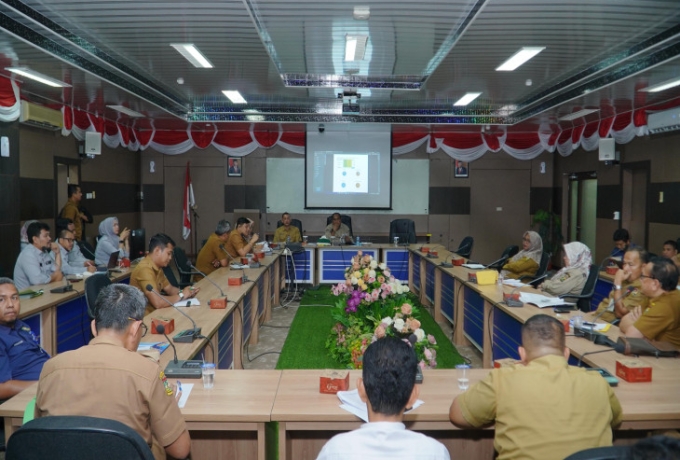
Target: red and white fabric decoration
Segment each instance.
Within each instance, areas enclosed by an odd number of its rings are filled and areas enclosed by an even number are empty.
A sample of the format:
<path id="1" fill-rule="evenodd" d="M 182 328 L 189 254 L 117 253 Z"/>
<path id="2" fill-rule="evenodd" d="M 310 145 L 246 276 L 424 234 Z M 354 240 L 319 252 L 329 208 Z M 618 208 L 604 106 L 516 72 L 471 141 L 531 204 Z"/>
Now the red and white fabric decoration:
<path id="1" fill-rule="evenodd" d="M 190 162 L 187 162 L 185 177 L 185 186 L 183 207 L 182 220 L 182 236 L 185 241 L 188 238 L 191 232 L 192 227 L 191 220 L 191 211 L 195 204 L 195 199 L 190 174 Z"/>

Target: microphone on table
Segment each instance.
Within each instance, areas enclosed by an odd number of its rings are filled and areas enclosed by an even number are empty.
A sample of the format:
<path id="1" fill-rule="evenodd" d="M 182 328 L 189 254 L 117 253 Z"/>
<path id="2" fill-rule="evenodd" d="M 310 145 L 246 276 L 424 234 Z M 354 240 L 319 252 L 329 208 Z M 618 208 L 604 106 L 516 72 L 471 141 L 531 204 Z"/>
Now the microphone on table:
<path id="1" fill-rule="evenodd" d="M 205 274 L 193 265 L 192 265 L 190 261 L 187 261 L 187 266 L 200 274 L 218 289 L 222 297 L 226 297 L 226 296 L 220 286 L 218 285 Z"/>
<path id="2" fill-rule="evenodd" d="M 445 268 L 452 268 L 453 266 L 454 265 L 450 262 L 447 262 L 447 260 L 451 260 L 454 254 L 455 253 L 451 253 L 450 255 L 446 257 L 444 261 L 440 263 L 440 267 L 441 266 Z"/>
<path id="3" fill-rule="evenodd" d="M 81 251 L 81 253 L 83 249 L 84 250 L 92 257 L 92 260 L 93 262 L 96 257 L 86 246 L 80 246 L 79 244 L 79 248 Z"/>
<path id="4" fill-rule="evenodd" d="M 548 275 L 548 273 L 545 274 L 539 277 L 534 279 L 527 284 L 532 285 L 530 286 L 535 287 L 534 285 L 536 282 L 541 280 L 547 277 Z"/>
<path id="5" fill-rule="evenodd" d="M 169 301 L 163 296 L 153 289 L 152 284 L 147 284 L 146 290 L 153 293 L 164 301 L 170 306 L 175 309 L 184 316 L 191 321 L 194 329 L 188 329 L 180 332 L 174 336 L 174 340 L 179 343 L 192 343 L 201 333 L 201 329 L 197 327 L 195 321 L 188 315 L 182 311 Z M 189 306 L 190 301 L 187 301 L 187 306 Z"/>
<path id="6" fill-rule="evenodd" d="M 498 263 L 502 261 L 507 257 L 505 256 L 502 257 L 485 266 L 486 270 L 487 269 Z"/>
<path id="7" fill-rule="evenodd" d="M 195 360 L 178 360 L 176 347 L 165 332 L 165 326 L 159 323 L 156 327 L 156 331 L 164 335 L 172 349 L 173 349 L 174 359 L 168 363 L 164 371 L 165 375 L 174 378 L 201 378 L 202 374 L 201 366 L 203 361 Z"/>
<path id="8" fill-rule="evenodd" d="M 608 307 L 604 309 L 593 318 L 592 322 L 594 322 L 598 319 L 606 312 L 612 312 L 615 310 L 615 306 L 616 301 L 612 298 Z M 633 286 L 629 286 L 619 300 L 623 300 L 624 299 L 634 292 L 636 288 Z"/>
<path id="9" fill-rule="evenodd" d="M 220 244 L 219 247 L 232 261 L 235 264 L 241 266 L 242 273 L 242 283 L 245 283 L 249 281 L 246 274 L 244 269 L 242 266 L 244 264 L 239 264 L 231 255 L 225 248 L 223 244 Z"/>
<path id="10" fill-rule="evenodd" d="M 458 248 L 454 251 L 453 252 L 459 255 L 460 251 L 461 251 L 470 247 L 472 245 L 469 243 L 466 244 Z"/>

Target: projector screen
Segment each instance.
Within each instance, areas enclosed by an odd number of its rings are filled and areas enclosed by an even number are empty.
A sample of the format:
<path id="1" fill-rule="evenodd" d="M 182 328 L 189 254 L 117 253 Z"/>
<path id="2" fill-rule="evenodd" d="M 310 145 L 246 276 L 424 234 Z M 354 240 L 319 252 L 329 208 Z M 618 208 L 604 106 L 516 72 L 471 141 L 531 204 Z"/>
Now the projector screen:
<path id="1" fill-rule="evenodd" d="M 308 124 L 305 163 L 305 208 L 342 209 L 391 209 L 392 164 L 391 159 L 391 134 L 389 125 L 358 124 L 326 124 L 322 133 L 318 124 Z"/>

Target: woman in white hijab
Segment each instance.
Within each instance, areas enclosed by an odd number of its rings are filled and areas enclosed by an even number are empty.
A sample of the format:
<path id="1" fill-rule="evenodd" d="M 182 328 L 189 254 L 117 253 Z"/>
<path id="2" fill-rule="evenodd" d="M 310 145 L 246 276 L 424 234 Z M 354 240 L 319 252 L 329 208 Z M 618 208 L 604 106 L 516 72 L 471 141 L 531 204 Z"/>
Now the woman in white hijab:
<path id="1" fill-rule="evenodd" d="M 522 250 L 510 259 L 502 268 L 501 275 L 507 278 L 518 279 L 525 276 L 533 276 L 537 273 L 540 263 L 543 251 L 543 244 L 540 235 L 534 231 L 526 231 L 523 236 Z"/>
<path id="2" fill-rule="evenodd" d="M 130 231 L 126 227 L 121 233 L 117 217 L 109 217 L 100 223 L 99 228 L 99 233 L 101 236 L 97 244 L 95 254 L 95 263 L 98 265 L 104 265 L 108 263 L 111 255 L 114 251 L 119 251 L 119 260 L 125 257 L 129 257 L 129 237 Z"/>
<path id="3" fill-rule="evenodd" d="M 592 260 L 591 253 L 588 247 L 584 244 L 580 242 L 572 242 L 564 245 L 564 267 L 560 270 L 550 279 L 541 284 L 539 288 L 545 292 L 557 296 L 571 294 L 577 295 L 581 293 L 587 280 Z"/>

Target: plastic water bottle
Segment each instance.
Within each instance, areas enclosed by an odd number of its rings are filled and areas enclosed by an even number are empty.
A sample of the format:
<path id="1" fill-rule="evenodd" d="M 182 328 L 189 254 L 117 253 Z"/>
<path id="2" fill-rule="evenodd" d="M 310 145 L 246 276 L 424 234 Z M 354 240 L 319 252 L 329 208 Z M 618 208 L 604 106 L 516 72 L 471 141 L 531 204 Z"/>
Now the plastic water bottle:
<path id="1" fill-rule="evenodd" d="M 286 239 L 286 244 L 290 244 L 291 240 L 290 236 L 287 236 Z"/>
<path id="2" fill-rule="evenodd" d="M 359 236 L 357 236 L 355 242 L 356 240 L 356 245 L 359 246 L 361 245 L 361 240 Z"/>
<path id="3" fill-rule="evenodd" d="M 498 295 L 502 297 L 503 295 L 503 281 L 504 279 L 502 274 L 500 272 L 497 279 L 497 291 Z"/>

